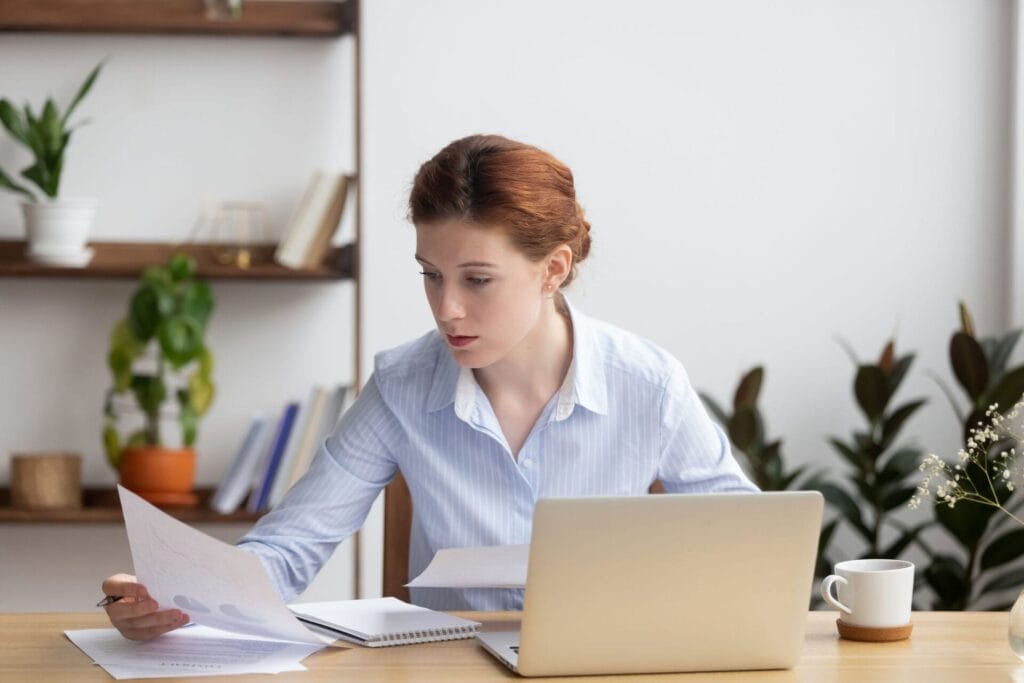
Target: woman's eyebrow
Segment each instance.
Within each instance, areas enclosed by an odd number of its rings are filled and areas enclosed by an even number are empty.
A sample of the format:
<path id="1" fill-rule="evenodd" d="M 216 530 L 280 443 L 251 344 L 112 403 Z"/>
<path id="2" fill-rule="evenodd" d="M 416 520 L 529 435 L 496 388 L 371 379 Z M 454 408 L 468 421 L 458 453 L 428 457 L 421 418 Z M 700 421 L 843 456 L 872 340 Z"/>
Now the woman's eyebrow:
<path id="1" fill-rule="evenodd" d="M 463 262 L 456 267 L 460 268 L 475 267 L 495 268 L 499 267 L 496 264 L 488 262 L 478 261 Z M 423 264 L 433 267 L 435 267 L 432 263 L 418 255 L 414 255 L 415 260 Z"/>

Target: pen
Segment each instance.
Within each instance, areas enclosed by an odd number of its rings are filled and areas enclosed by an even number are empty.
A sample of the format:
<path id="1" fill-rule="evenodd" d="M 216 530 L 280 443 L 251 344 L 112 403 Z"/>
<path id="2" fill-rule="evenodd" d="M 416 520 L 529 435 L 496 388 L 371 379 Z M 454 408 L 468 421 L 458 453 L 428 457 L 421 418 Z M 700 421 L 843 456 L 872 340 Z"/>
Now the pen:
<path id="1" fill-rule="evenodd" d="M 123 596 L 107 595 L 95 605 L 98 607 L 104 607 L 119 601 L 123 598 Z"/>

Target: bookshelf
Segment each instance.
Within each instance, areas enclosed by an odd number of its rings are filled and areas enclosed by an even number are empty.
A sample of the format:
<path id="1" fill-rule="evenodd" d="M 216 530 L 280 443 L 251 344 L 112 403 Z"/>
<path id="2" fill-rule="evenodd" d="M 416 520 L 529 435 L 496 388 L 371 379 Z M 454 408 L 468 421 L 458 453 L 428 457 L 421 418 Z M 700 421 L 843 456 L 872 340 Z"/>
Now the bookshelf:
<path id="1" fill-rule="evenodd" d="M 231 17 L 225 0 L 74 0 L 4 0 L 0 15 L 0 30 L 84 33 L 253 35 L 330 38 L 355 32 L 357 3 L 351 1 L 323 0 L 246 0 L 238 17 Z"/>
<path id="2" fill-rule="evenodd" d="M 317 268 L 292 269 L 276 264 L 272 257 L 277 244 L 257 244 L 247 246 L 251 253 L 251 266 L 244 268 L 221 260 L 239 245 L 204 243 L 177 244 L 165 243 L 96 242 L 87 245 L 95 251 L 91 262 L 85 267 L 63 267 L 35 263 L 26 256 L 26 245 L 24 241 L 0 240 L 0 277 L 73 278 L 137 278 L 145 268 L 151 265 L 165 264 L 172 253 L 182 252 L 191 255 L 197 262 L 197 276 L 208 279 L 234 280 L 323 281 L 354 279 L 355 244 L 350 244 L 333 248 Z"/>
<path id="3" fill-rule="evenodd" d="M 82 507 L 61 509 L 22 509 L 10 507 L 10 489 L 0 487 L 0 523 L 38 523 L 111 524 L 119 524 L 123 521 L 116 488 L 83 488 Z M 211 510 L 207 504 L 215 489 L 209 488 L 196 488 L 195 492 L 199 498 L 199 504 L 194 507 L 162 507 L 163 511 L 181 521 L 189 524 L 206 523 L 235 523 L 250 524 L 259 519 L 262 513 L 250 513 L 243 509 L 229 514 L 220 514 Z"/>
<path id="4" fill-rule="evenodd" d="M 352 38 L 355 77 L 352 104 L 354 115 L 354 177 L 359 178 L 362 166 L 361 127 L 361 71 L 359 31 L 360 0 L 245 0 L 240 18 L 213 19 L 206 6 L 224 6 L 224 0 L 45 0 L 4 0 L 0 5 L 0 32 L 163 34 L 194 34 L 220 36 L 268 36 L 333 39 L 344 35 Z M 330 284 L 351 282 L 354 304 L 351 330 L 354 344 L 352 385 L 360 387 L 360 360 L 362 349 L 359 253 L 362 218 L 362 183 L 357 181 L 354 194 L 354 241 L 331 249 L 317 268 L 289 269 L 273 262 L 272 256 L 277 244 L 248 245 L 252 256 L 248 268 L 223 262 L 225 253 L 238 245 L 200 243 L 140 242 L 93 242 L 94 257 L 86 267 L 76 268 L 37 264 L 27 258 L 24 240 L 0 240 L 0 278 L 45 279 L 74 282 L 86 279 L 136 279 L 148 265 L 165 263 L 170 253 L 185 252 L 197 259 L 197 275 L 205 279 L 246 282 L 258 287 L 265 283 L 301 282 Z M 115 488 L 84 488 L 82 508 L 59 510 L 24 510 L 11 507 L 9 487 L 0 488 L 0 524 L 118 524 L 123 523 Z M 190 508 L 166 507 L 165 512 L 186 523 L 254 523 L 262 514 L 242 511 L 222 516 L 208 508 L 213 488 L 196 488 L 200 504 Z M 359 592 L 358 557 L 355 563 L 355 591 Z"/>

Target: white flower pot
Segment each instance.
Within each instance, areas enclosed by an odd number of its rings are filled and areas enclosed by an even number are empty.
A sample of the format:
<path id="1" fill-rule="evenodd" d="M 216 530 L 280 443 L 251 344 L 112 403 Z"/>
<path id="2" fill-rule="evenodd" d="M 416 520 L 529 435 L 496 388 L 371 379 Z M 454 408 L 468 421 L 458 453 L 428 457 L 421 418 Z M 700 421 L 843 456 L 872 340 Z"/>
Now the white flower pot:
<path id="1" fill-rule="evenodd" d="M 33 202 L 23 202 L 22 207 L 25 219 L 28 244 L 28 255 L 32 260 L 42 263 L 65 266 L 85 266 L 92 257 L 92 250 L 85 247 L 93 222 L 98 202 L 93 199 L 59 199 Z"/>

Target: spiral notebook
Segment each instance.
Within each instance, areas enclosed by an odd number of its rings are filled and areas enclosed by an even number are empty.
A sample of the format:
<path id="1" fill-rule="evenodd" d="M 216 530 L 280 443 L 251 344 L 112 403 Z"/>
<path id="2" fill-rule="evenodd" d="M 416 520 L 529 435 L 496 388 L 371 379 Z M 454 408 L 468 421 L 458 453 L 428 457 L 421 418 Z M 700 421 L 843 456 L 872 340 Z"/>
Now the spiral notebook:
<path id="1" fill-rule="evenodd" d="M 299 620 L 339 638 L 370 647 L 378 647 L 470 638 L 480 630 L 480 623 L 410 604 L 392 597 L 354 600 L 302 603 L 288 606 Z"/>

